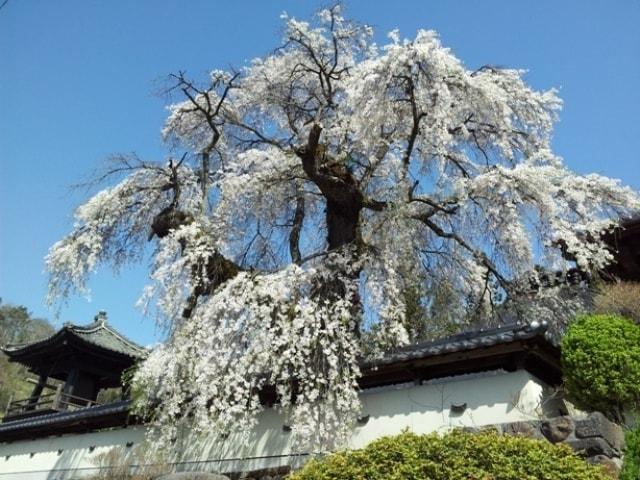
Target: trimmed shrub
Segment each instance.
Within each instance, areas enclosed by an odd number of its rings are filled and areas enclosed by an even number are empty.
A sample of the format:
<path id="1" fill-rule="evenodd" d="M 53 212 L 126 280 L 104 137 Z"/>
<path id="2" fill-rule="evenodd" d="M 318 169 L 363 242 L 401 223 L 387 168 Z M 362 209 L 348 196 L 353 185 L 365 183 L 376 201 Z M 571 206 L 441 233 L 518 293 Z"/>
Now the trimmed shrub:
<path id="1" fill-rule="evenodd" d="M 555 445 L 548 442 L 521 437 L 501 436 L 494 432 L 484 432 L 476 434 L 456 431 L 442 436 L 436 434 L 422 435 L 407 433 L 392 437 L 385 437 L 373 442 L 364 449 L 339 452 L 324 458 L 311 460 L 299 471 L 289 475 L 288 480 L 470 480 L 601 480 L 610 479 L 600 467 L 591 465 L 579 457 L 566 445 Z"/>
<path id="2" fill-rule="evenodd" d="M 640 422 L 634 429 L 628 431 L 625 436 L 624 464 L 619 479 L 622 480 L 636 480 L 640 479 Z"/>
<path id="3" fill-rule="evenodd" d="M 587 410 L 598 410 L 617 420 L 621 420 L 621 412 L 626 409 L 636 409 L 640 404 L 640 327 L 630 320 L 616 315 L 588 315 L 577 319 L 569 328 L 562 340 L 562 361 L 565 378 L 565 387 L 569 398 L 579 408 Z"/>

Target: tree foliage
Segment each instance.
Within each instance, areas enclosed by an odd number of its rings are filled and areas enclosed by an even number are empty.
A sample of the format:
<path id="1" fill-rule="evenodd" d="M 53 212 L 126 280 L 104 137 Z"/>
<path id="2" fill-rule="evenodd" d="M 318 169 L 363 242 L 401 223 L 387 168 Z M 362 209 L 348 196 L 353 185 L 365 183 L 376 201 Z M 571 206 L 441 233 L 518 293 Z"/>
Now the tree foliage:
<path id="1" fill-rule="evenodd" d="M 624 460 L 623 467 L 620 473 L 619 480 L 637 480 L 640 476 L 640 423 L 633 428 L 627 431 L 625 435 L 625 439 Z"/>
<path id="2" fill-rule="evenodd" d="M 635 428 L 628 430 L 625 435 L 624 463 L 619 478 L 621 480 L 637 480 L 640 476 L 640 425 L 636 425 Z"/>
<path id="3" fill-rule="evenodd" d="M 357 396 L 358 360 L 365 344 L 373 353 L 409 342 L 406 300 L 429 307 L 435 298 L 415 298 L 412 292 L 431 292 L 446 280 L 448 293 L 457 295 L 465 310 L 486 311 L 535 282 L 534 263 L 558 270 L 574 264 L 585 270 L 602 268 L 612 258 L 599 236 L 614 225 L 618 216 L 640 206 L 636 193 L 600 175 L 577 176 L 551 151 L 550 140 L 561 102 L 554 90 L 539 92 L 525 84 L 523 71 L 490 67 L 470 69 L 441 44 L 435 32 L 420 30 L 413 40 L 401 40 L 396 31 L 385 46 L 375 44 L 371 27 L 344 18 L 338 6 L 320 11 L 310 22 L 284 16 L 283 41 L 275 51 L 237 71 L 212 71 L 207 81 L 198 82 L 181 73 L 172 76 L 168 93 L 177 95 L 162 133 L 173 153 L 163 164 L 120 155 L 107 174 L 120 175 L 119 183 L 99 192 L 76 211 L 74 231 L 53 246 L 47 258 L 51 300 L 86 289 L 88 275 L 104 262 L 116 268 L 143 257 L 148 240 L 153 241 L 152 282 L 141 299 L 170 331 L 169 341 L 150 356 L 134 379 L 157 409 L 157 419 L 169 429 L 193 421 L 196 429 L 221 432 L 250 426 L 265 403 L 277 401 L 298 440 L 321 442 L 345 438 L 360 407 Z"/>
<path id="4" fill-rule="evenodd" d="M 631 319 L 640 325 L 640 283 L 624 281 L 615 283 L 605 283 L 598 285 L 595 294 L 593 301 L 593 308 L 596 313 L 609 314 L 616 314 Z"/>
<path id="5" fill-rule="evenodd" d="M 605 480 L 609 478 L 599 467 L 590 465 L 578 456 L 566 445 L 554 445 L 548 442 L 520 437 L 501 436 L 494 432 L 485 432 L 477 434 L 455 431 L 442 436 L 406 433 L 393 437 L 385 437 L 370 444 L 362 449 L 336 453 L 325 458 L 311 460 L 300 471 L 290 475 L 289 480 L 352 480 L 363 479 L 392 480 L 456 480 L 479 479 L 506 480 Z"/>
<path id="6" fill-rule="evenodd" d="M 562 340 L 562 360 L 566 390 L 571 400 L 580 408 L 588 410 L 598 410 L 620 419 L 623 412 L 628 409 L 638 409 L 640 405 L 640 327 L 630 320 L 616 315 L 595 314 L 578 318 L 569 328 Z"/>
<path id="7" fill-rule="evenodd" d="M 31 342 L 48 336 L 53 333 L 53 328 L 49 322 L 43 319 L 33 318 L 26 307 L 0 303 L 0 347 L 9 344 Z M 11 363 L 5 355 L 0 352 L 0 416 L 4 415 L 4 410 L 10 398 L 25 398 L 29 396 L 33 387 L 23 381 L 27 376 L 27 369 L 22 365 Z"/>

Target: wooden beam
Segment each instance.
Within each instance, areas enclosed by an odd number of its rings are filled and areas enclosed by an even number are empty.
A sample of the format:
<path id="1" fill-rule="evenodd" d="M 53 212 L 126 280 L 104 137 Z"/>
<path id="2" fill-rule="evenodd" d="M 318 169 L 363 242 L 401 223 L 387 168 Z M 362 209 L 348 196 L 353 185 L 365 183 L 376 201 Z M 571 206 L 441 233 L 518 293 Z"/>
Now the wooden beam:
<path id="1" fill-rule="evenodd" d="M 41 385 L 45 388 L 53 389 L 53 390 L 57 389 L 57 385 L 55 384 L 42 383 Z M 28 377 L 24 380 L 27 382 L 35 385 L 39 385 L 40 383 L 38 380 Z"/>

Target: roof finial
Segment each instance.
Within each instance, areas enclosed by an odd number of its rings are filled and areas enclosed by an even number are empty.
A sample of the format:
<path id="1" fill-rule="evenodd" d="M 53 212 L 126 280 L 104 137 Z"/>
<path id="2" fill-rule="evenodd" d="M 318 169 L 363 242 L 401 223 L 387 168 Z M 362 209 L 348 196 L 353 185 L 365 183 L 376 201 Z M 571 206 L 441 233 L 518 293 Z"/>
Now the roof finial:
<path id="1" fill-rule="evenodd" d="M 104 310 L 100 310 L 96 316 L 94 318 L 95 321 L 101 325 L 105 325 L 107 320 L 107 312 Z"/>

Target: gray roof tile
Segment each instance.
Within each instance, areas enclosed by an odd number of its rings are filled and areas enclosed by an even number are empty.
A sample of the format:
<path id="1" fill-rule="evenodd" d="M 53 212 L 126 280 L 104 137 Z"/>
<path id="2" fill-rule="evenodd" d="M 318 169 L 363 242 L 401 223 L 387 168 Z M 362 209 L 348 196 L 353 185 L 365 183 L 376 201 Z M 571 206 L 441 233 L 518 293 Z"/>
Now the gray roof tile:
<path id="1" fill-rule="evenodd" d="M 462 333 L 433 341 L 416 344 L 390 351 L 380 358 L 367 361 L 361 365 L 363 369 L 371 368 L 394 363 L 426 358 L 447 353 L 455 353 L 498 345 L 520 340 L 525 340 L 540 336 L 548 339 L 546 335 L 548 325 L 546 321 L 540 322 L 535 321 L 528 324 L 515 323 L 496 328 L 484 329 Z"/>
<path id="2" fill-rule="evenodd" d="M 2 349 L 10 356 L 18 356 L 23 353 L 55 343 L 57 339 L 65 335 L 70 334 L 82 340 L 87 343 L 134 358 L 142 358 L 148 353 L 147 349 L 137 344 L 115 330 L 106 320 L 106 315 L 101 312 L 92 323 L 84 326 L 80 326 L 67 323 L 59 330 L 49 337 L 32 343 L 16 344 L 7 345 Z"/>

